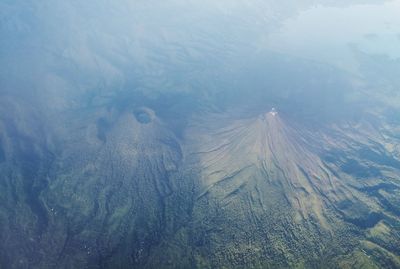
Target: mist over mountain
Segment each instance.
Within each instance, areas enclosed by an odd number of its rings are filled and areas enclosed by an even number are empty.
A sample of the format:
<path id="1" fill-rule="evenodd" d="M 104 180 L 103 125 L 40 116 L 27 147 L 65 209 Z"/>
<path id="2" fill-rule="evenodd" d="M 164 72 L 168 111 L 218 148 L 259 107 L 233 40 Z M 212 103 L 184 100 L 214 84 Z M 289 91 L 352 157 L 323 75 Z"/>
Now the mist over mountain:
<path id="1" fill-rule="evenodd" d="M 70 1 L 16 1 L 0 2 L 0 268 L 400 268 L 400 34 L 400 1 L 325 1 L 313 0 L 291 1 L 195 1 L 168 0 Z"/>

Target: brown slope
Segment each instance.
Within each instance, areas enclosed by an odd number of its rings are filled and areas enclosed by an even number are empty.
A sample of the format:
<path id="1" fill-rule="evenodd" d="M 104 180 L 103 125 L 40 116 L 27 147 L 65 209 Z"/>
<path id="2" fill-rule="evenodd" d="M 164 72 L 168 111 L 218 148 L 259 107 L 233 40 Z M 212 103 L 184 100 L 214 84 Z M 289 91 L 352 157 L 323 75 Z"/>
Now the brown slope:
<path id="1" fill-rule="evenodd" d="M 337 199 L 336 190 L 342 188 L 343 193 L 346 193 L 346 189 L 323 163 L 316 153 L 310 151 L 309 143 L 313 143 L 312 138 L 308 133 L 298 128 L 290 126 L 280 115 L 269 112 L 254 119 L 235 120 L 227 126 L 202 135 L 200 145 L 194 153 L 204 168 L 202 172 L 202 184 L 204 190 L 199 198 L 207 194 L 216 195 L 220 198 L 225 199 L 236 193 L 252 180 L 263 181 L 284 196 L 292 208 L 296 209 L 298 218 L 307 218 L 310 214 L 315 216 L 324 227 L 328 228 L 327 220 L 323 215 L 323 206 L 326 201 Z M 228 188 L 226 182 L 230 182 Z M 218 188 L 221 184 L 224 188 Z"/>

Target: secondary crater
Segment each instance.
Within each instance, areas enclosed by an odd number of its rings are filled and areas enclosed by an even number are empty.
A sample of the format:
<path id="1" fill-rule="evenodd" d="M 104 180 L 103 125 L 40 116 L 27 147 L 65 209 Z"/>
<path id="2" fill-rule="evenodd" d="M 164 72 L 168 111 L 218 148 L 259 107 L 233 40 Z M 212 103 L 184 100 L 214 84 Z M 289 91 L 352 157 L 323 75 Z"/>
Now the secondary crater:
<path id="1" fill-rule="evenodd" d="M 148 124 L 152 122 L 154 117 L 154 112 L 151 110 L 147 108 L 142 108 L 135 110 L 133 113 L 137 121 L 142 124 Z"/>

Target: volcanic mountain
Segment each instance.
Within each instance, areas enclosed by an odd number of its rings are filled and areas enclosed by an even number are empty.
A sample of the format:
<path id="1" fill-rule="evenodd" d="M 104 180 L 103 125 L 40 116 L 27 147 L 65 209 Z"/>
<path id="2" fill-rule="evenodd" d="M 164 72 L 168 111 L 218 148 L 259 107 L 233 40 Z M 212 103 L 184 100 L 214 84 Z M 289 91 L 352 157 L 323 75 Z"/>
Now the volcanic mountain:
<path id="1" fill-rule="evenodd" d="M 68 128 L 59 126 L 52 130 L 52 138 L 39 138 L 46 126 L 26 129 L 35 113 L 2 118 L 3 131 L 1 136 L 3 193 L 3 219 L 1 260 L 5 268 L 71 268 L 88 266 L 94 268 L 209 268 L 222 267 L 281 268 L 303 266 L 308 268 L 362 266 L 395 268 L 400 264 L 398 256 L 400 235 L 397 227 L 399 220 L 398 196 L 400 185 L 396 176 L 400 169 L 395 147 L 397 139 L 390 131 L 393 127 L 376 121 L 364 120 L 314 126 L 300 121 L 284 112 L 274 110 L 256 115 L 232 113 L 209 113 L 201 117 L 195 116 L 182 135 L 177 135 L 166 121 L 153 110 L 144 106 L 121 110 L 111 108 L 84 112 L 85 118 L 79 112 L 63 116 L 62 121 L 69 122 Z M 18 112 L 19 103 L 11 102 L 3 107 Z M 22 211 L 26 221 L 19 220 Z M 15 123 L 16 118 L 25 119 Z"/>
<path id="2" fill-rule="evenodd" d="M 389 196 L 394 199 L 394 195 L 399 186 L 397 180 L 382 182 L 370 179 L 368 175 L 363 178 L 363 183 L 343 171 L 343 167 L 358 164 L 368 157 L 353 153 L 357 156 L 357 160 L 347 160 L 352 164 L 341 164 L 338 160 L 334 163 L 326 156 L 333 151 L 348 150 L 347 145 L 332 144 L 335 140 L 332 128 L 313 132 L 292 120 L 273 111 L 254 118 L 231 120 L 221 117 L 212 120 L 190 132 L 191 141 L 190 156 L 200 165 L 199 190 L 194 208 L 199 222 L 208 227 L 207 240 L 207 248 L 208 254 L 231 265 L 240 266 L 251 264 L 255 267 L 267 266 L 262 259 L 273 260 L 277 257 L 289 263 L 271 265 L 280 267 L 293 266 L 301 261 L 307 264 L 303 257 L 310 256 L 309 250 L 317 251 L 313 254 L 322 257 L 318 262 L 329 268 L 329 257 L 331 251 L 336 253 L 357 242 L 359 228 L 377 231 L 387 225 L 395 225 L 398 219 L 395 207 L 396 202 L 378 194 L 382 192 L 390 192 Z M 363 241 L 363 247 L 387 253 L 385 249 L 379 247 L 370 242 Z M 398 169 L 398 162 L 392 159 L 384 166 L 393 173 Z M 359 147 L 370 146 L 361 144 L 365 141 L 350 141 Z M 356 136 L 355 130 L 346 130 L 346 134 Z M 210 218 L 210 205 L 216 212 Z M 392 265 L 397 264 L 398 259 L 394 258 Z M 224 127 L 223 122 L 229 122 Z M 207 216 L 206 220 L 200 216 Z"/>
<path id="3" fill-rule="evenodd" d="M 248 197 L 252 207 L 258 205 L 265 210 L 271 207 L 268 203 L 278 203 L 289 206 L 297 211 L 296 218 L 300 221 L 313 216 L 314 220 L 327 228 L 327 222 L 322 213 L 325 198 L 333 195 L 340 185 L 337 179 L 316 154 L 310 150 L 313 137 L 305 131 L 288 124 L 275 112 L 269 112 L 254 119 L 235 120 L 231 125 L 211 132 L 208 138 L 200 138 L 201 145 L 197 153 L 202 169 L 202 181 L 205 189 L 199 198 L 208 195 L 215 196 L 224 204 L 228 204 L 241 194 L 244 189 L 254 189 Z M 320 197 L 323 192 L 327 197 Z M 276 201 L 270 197 L 277 197 Z M 262 190 L 268 190 L 265 194 Z"/>
<path id="4" fill-rule="evenodd" d="M 32 173 L 28 171 L 21 175 L 6 174 L 14 159 L 30 163 L 30 158 L 42 160 L 40 145 L 35 146 L 37 153 L 28 146 L 37 134 L 28 135 L 16 126 L 14 132 L 23 132 L 16 136 L 4 132 L 2 148 L 6 149 L 2 167 L 4 180 L 8 180 L 3 193 L 13 195 L 4 201 L 19 204 L 23 208 L 8 206 L 10 216 L 7 228 L 17 230 L 13 232 L 3 229 L 3 246 L 7 246 L 7 251 L 2 251 L 3 261 L 7 263 L 7 268 L 18 268 L 22 266 L 43 268 L 64 267 L 84 267 L 90 257 L 96 256 L 98 266 L 115 266 L 121 263 L 123 267 L 127 264 L 126 258 L 136 265 L 149 245 L 159 241 L 158 234 L 162 230 L 165 217 L 164 199 L 171 191 L 169 184 L 168 174 L 176 170 L 182 156 L 174 135 L 164 128 L 151 110 L 144 108 L 139 108 L 134 111 L 117 115 L 112 111 L 106 111 L 88 117 L 78 125 L 73 128 L 72 134 L 59 135 L 64 138 L 59 144 L 69 144 L 67 148 L 59 152 L 57 158 L 49 158 L 46 169 L 31 168 L 39 171 L 34 179 Z M 11 225 L 12 222 L 18 222 L 15 210 L 23 210 L 30 214 L 32 229 Z M 22 188 L 26 196 L 19 197 L 15 188 Z M 15 260 L 13 256 L 22 251 L 23 258 Z M 137 252 L 134 257 L 129 254 L 131 248 L 135 248 Z M 30 167 L 22 163 L 22 171 Z M 3 124 L 13 125 L 4 118 Z M 23 142 L 19 148 L 13 148 L 12 144 L 17 145 Z M 119 255 L 110 255 L 117 250 Z M 26 246 L 21 250 L 20 245 Z"/>
<path id="5" fill-rule="evenodd" d="M 273 268 L 400 268 L 400 62 L 397 48 L 399 23 L 398 17 L 399 1 L 353 0 L 328 1 L 314 0 L 287 1 L 269 0 L 194 0 L 42 1 L 7 0 L 0 3 L 0 268 L 30 269 L 77 268 L 103 269 L 202 268 L 264 269 Z"/>

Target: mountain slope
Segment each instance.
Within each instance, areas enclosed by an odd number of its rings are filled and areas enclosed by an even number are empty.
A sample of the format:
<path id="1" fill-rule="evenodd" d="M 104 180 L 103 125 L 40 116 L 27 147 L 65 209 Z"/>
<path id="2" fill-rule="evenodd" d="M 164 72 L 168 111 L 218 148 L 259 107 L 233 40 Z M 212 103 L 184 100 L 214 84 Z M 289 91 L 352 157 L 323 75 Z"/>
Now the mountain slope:
<path id="1" fill-rule="evenodd" d="M 385 188 L 397 192 L 400 184 L 396 178 L 392 184 L 389 179 L 369 179 L 370 187 L 360 187 L 366 183 L 342 171 L 339 162 L 328 162 L 323 157 L 327 147 L 331 150 L 349 150 L 336 140 L 329 129 L 319 132 L 311 132 L 300 125 L 274 112 L 269 112 L 258 117 L 241 120 L 231 120 L 227 126 L 223 126 L 223 122 L 229 122 L 227 118 L 213 119 L 189 132 L 191 148 L 190 155 L 200 165 L 199 190 L 194 209 L 194 218 L 203 231 L 204 241 L 200 247 L 216 264 L 224 263 L 234 266 L 293 266 L 300 264 L 311 267 L 323 262 L 326 266 L 337 267 L 328 257 L 333 253 L 345 253 L 357 246 L 361 249 L 359 232 L 369 228 L 398 226 L 398 214 L 390 210 L 367 190 Z M 335 129 L 352 136 L 356 129 L 346 130 L 336 127 Z M 398 233 L 395 228 L 389 232 L 398 239 Z M 393 258 L 391 266 L 397 267 L 398 262 L 397 258 Z M 397 252 L 399 247 L 392 243 L 391 250 Z M 374 260 L 366 263 L 374 266 Z M 388 170 L 394 169 L 389 164 Z"/>

